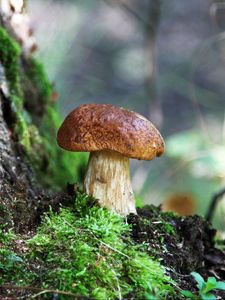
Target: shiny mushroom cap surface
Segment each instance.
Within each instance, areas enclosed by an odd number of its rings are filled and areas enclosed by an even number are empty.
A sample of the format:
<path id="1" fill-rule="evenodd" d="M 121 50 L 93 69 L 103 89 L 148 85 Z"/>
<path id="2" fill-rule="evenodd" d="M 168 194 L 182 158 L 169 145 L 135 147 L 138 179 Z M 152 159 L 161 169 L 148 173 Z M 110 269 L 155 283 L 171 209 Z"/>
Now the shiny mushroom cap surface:
<path id="1" fill-rule="evenodd" d="M 127 157 L 143 160 L 151 160 L 156 156 L 160 156 L 164 151 L 164 141 L 161 135 L 151 122 L 141 115 L 123 108 L 107 104 L 84 104 L 73 110 L 65 119 L 58 131 L 57 140 L 60 147 L 67 150 L 81 152 L 106 151 L 115 151 Z"/>

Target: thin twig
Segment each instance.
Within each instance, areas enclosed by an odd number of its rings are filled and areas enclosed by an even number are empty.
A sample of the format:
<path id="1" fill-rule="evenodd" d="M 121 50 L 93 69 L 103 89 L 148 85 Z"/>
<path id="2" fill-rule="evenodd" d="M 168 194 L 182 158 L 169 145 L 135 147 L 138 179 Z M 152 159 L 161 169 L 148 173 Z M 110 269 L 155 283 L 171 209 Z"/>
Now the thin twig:
<path id="1" fill-rule="evenodd" d="M 51 289 L 47 289 L 45 290 L 40 288 L 28 286 L 24 286 L 8 285 L 0 285 L 0 288 L 9 289 L 24 290 L 28 290 L 36 292 L 40 292 L 37 294 L 32 296 L 31 298 L 34 298 L 40 295 L 45 293 L 49 293 L 63 295 L 67 296 L 76 297 L 77 299 L 81 298 L 85 298 L 82 296 L 82 297 L 72 293 L 58 290 Z M 22 299 L 21 297 L 20 299 Z"/>

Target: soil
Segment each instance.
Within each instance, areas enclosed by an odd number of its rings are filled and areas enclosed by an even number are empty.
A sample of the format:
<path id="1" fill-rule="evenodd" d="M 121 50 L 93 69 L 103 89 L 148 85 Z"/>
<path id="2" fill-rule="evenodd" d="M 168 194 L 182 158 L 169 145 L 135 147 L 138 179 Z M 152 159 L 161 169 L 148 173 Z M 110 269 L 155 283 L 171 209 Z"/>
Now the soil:
<path id="1" fill-rule="evenodd" d="M 128 217 L 128 223 L 132 225 L 132 230 L 131 235 L 136 244 L 144 243 L 147 248 L 147 251 L 150 255 L 158 258 L 166 268 L 169 275 L 178 283 L 180 288 L 196 292 L 196 282 L 190 274 L 193 270 L 204 276 L 205 281 L 210 275 L 214 277 L 218 280 L 225 281 L 225 251 L 215 248 L 215 238 L 216 230 L 212 228 L 211 224 L 206 221 L 201 217 L 196 215 L 188 217 L 183 217 L 175 215 L 171 213 L 162 213 L 159 207 L 147 206 L 138 210 L 138 215 L 130 214 Z M 225 300 L 225 291 L 220 291 L 213 293 Z M 223 241 L 223 246 L 225 245 L 225 241 Z"/>

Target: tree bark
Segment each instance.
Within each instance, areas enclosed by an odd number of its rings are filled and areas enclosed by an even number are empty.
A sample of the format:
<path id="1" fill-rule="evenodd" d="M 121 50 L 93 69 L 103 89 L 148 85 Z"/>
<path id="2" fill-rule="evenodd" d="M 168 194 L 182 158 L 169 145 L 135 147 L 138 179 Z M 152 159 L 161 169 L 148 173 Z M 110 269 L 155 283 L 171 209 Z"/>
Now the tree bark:
<path id="1" fill-rule="evenodd" d="M 67 196 L 59 194 L 52 196 L 39 184 L 35 173 L 35 168 L 39 170 L 44 169 L 48 162 L 43 150 L 43 145 L 41 141 L 41 136 L 38 127 L 46 113 L 49 100 L 49 88 L 43 91 L 43 85 L 37 75 L 40 70 L 36 71 L 39 66 L 33 59 L 33 53 L 37 47 L 29 25 L 29 21 L 24 1 L 1 0 L 0 3 L 0 226 L 7 227 L 13 227 L 17 231 L 26 231 L 34 228 L 39 222 L 41 213 Z M 42 159 L 37 160 L 37 156 L 42 156 Z M 37 166 L 34 168 L 34 162 Z"/>

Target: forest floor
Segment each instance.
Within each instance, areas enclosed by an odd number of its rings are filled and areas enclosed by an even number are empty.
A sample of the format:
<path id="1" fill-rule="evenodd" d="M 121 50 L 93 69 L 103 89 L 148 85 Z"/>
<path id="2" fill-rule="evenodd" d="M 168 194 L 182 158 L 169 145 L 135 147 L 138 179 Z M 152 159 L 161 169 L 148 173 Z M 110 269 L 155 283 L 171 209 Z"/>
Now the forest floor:
<path id="1" fill-rule="evenodd" d="M 153 265 L 152 269 L 156 268 L 156 274 L 152 278 L 157 281 L 162 280 L 161 286 L 157 288 L 166 290 L 171 283 L 169 277 L 175 284 L 176 293 L 160 297 L 156 296 L 148 299 L 182 299 L 180 291 L 187 290 L 199 296 L 198 284 L 190 273 L 194 271 L 202 275 L 205 281 L 210 277 L 214 277 L 218 281 L 223 281 L 225 277 L 225 241 L 216 242 L 216 232 L 209 223 L 199 216 L 182 217 L 168 212 L 161 212 L 160 208 L 152 205 L 139 208 L 137 215 L 131 214 L 125 219 L 97 207 L 91 202 L 85 203 L 86 196 L 82 196 L 74 210 L 70 208 L 73 204 L 75 195 L 70 193 L 56 194 L 54 202 L 58 202 L 60 197 L 68 206 L 57 212 L 50 212 L 49 216 L 45 216 L 36 232 L 28 231 L 23 234 L 2 239 L 2 254 L 8 255 L 9 261 L 2 260 L 0 254 L 0 273 L 2 277 L 0 281 L 0 299 L 19 299 L 43 292 L 45 288 L 66 291 L 67 295 L 58 295 L 57 299 L 107 299 L 116 299 L 121 297 L 113 291 L 110 295 L 103 287 L 108 284 L 106 280 L 103 284 L 99 280 L 103 277 L 109 277 L 109 271 L 103 263 L 107 262 L 121 277 L 125 276 L 119 284 L 129 284 L 132 288 L 125 290 L 123 299 L 144 299 L 142 294 L 137 297 L 137 293 L 145 279 L 141 274 L 145 269 L 137 271 L 137 266 L 130 266 L 129 272 L 126 265 L 127 257 L 134 256 L 137 261 L 141 252 L 147 254 L 150 260 L 157 261 L 165 268 L 165 274 L 161 273 L 159 266 Z M 74 274 L 74 269 L 79 270 L 81 287 L 71 284 L 78 279 Z M 95 294 L 86 291 L 93 289 L 91 282 L 103 289 Z M 212 291 L 220 299 L 225 299 L 225 291 Z M 56 299 L 52 295 L 37 299 Z M 16 286 L 27 286 L 27 289 L 16 289 Z M 83 245 L 87 243 L 90 250 L 84 249 Z M 77 298 L 69 295 L 75 291 L 76 296 L 80 294 Z M 141 258 L 139 265 L 147 263 Z M 73 258 L 76 264 L 71 263 L 73 254 L 77 255 Z M 63 269 L 64 275 L 60 274 L 58 269 Z M 140 279 L 133 280 L 139 273 Z M 97 248 L 98 256 L 93 256 Z M 25 262 L 25 266 L 21 266 L 21 261 Z M 118 257 L 121 252 L 124 257 Z M 123 266 L 118 271 L 117 266 Z M 128 224 L 129 230 L 124 229 Z M 99 243 L 96 247 L 96 239 Z M 74 229 L 71 232 L 71 225 Z M 119 249 L 114 253 L 115 248 Z M 89 270 L 86 269 L 89 264 Z"/>

